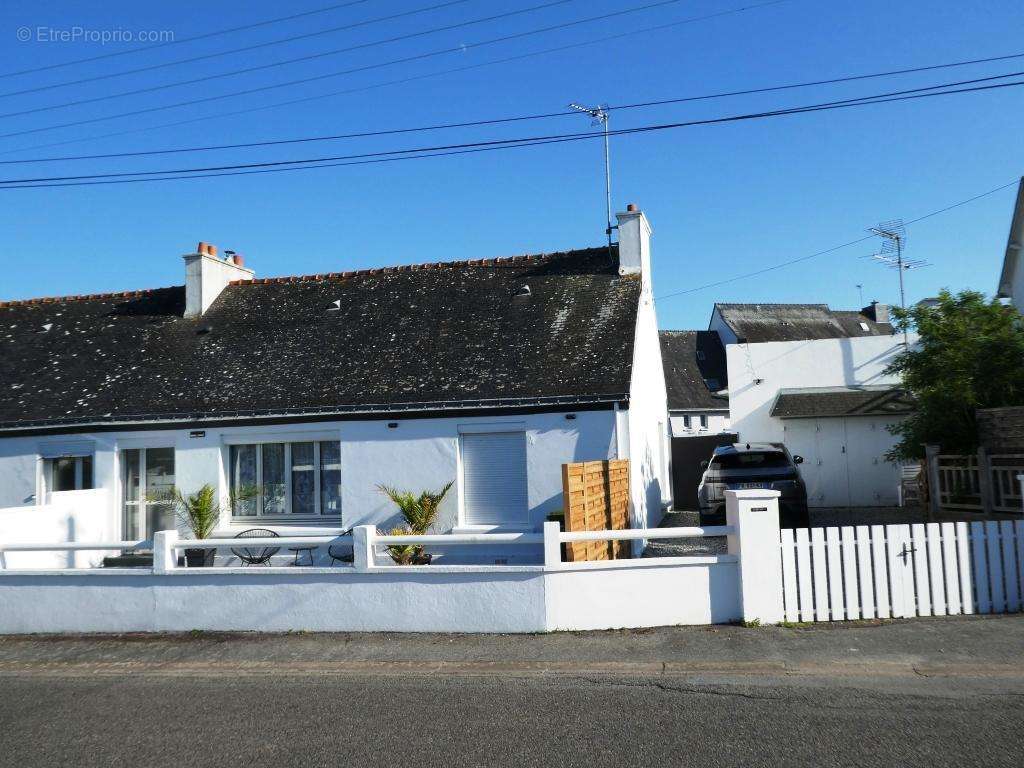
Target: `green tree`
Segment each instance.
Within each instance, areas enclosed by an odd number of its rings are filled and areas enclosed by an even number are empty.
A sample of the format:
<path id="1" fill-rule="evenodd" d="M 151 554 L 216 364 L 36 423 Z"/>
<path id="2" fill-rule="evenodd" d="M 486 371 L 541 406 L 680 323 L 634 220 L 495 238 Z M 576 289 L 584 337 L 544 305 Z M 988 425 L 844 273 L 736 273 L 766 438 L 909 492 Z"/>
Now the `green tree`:
<path id="1" fill-rule="evenodd" d="M 915 413 L 891 429 L 901 439 L 891 452 L 890 458 L 923 459 L 925 444 L 936 444 L 949 453 L 969 453 L 977 448 L 976 408 L 1024 405 L 1024 319 L 1013 307 L 1002 305 L 996 300 L 987 301 L 982 293 L 966 290 L 955 295 L 943 289 L 936 305 L 894 309 L 895 323 L 900 330 L 916 330 L 920 342 L 900 354 L 886 371 L 901 374 L 904 387 L 917 403 Z"/>

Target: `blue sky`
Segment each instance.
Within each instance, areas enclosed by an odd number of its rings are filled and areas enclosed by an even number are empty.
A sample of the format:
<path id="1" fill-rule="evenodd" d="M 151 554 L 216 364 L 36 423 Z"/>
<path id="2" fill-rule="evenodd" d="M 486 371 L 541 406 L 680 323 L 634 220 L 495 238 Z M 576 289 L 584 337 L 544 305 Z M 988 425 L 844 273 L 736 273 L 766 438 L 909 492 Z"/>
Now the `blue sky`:
<path id="1" fill-rule="evenodd" d="M 240 252 L 260 276 L 322 272 L 402 263 L 510 255 L 601 244 L 604 210 L 600 143 L 578 143 L 386 164 L 199 180 L 0 192 L 0 299 L 170 286 L 183 282 L 181 255 L 202 239 Z M 978 3 L 797 0 L 593 46 L 240 115 L 229 112 L 503 58 L 748 5 L 749 0 L 693 0 L 565 30 L 313 83 L 96 123 L 0 139 L 0 159 L 144 150 L 395 128 L 557 111 L 570 101 L 626 103 L 810 80 L 1023 52 L 1024 4 L 1007 0 Z M 660 296 L 721 280 L 852 240 L 881 219 L 913 218 L 1014 180 L 1024 172 L 1022 89 L 615 138 L 612 145 L 614 207 L 639 203 L 654 225 L 655 294 Z M 117 43 L 40 41 L 38 29 L 168 30 L 179 39 L 329 5 L 329 0 L 285 6 L 275 2 L 45 3 L 10 0 L 0 8 L 0 74 L 135 47 Z M 638 5 L 645 0 L 579 0 L 495 22 L 205 83 L 0 119 L 0 133 L 14 133 L 231 92 L 405 57 Z M 855 307 L 861 282 L 865 300 L 897 301 L 896 276 L 865 259 L 873 244 L 865 243 L 785 269 L 658 301 L 659 323 L 666 328 L 704 328 L 713 302 L 825 302 L 842 309 Z M 230 56 L 74 86 L 0 98 L 0 115 L 157 85 L 386 38 L 534 5 L 543 0 L 471 0 L 442 10 Z M 933 264 L 908 276 L 911 301 L 944 287 L 994 290 L 1015 194 L 1012 188 L 908 228 L 908 254 Z M 586 117 L 420 134 L 194 155 L 0 167 L 1 178 L 279 160 L 589 129 Z M 1 94 L 224 50 L 435 4 L 429 0 L 370 0 L 354 7 L 163 49 L 0 79 Z M 1023 60 L 888 79 L 615 113 L 612 127 L 702 119 L 1024 70 Z M 35 39 L 20 43 L 16 31 L 24 25 Z M 194 118 L 202 120 L 173 127 L 153 127 Z"/>

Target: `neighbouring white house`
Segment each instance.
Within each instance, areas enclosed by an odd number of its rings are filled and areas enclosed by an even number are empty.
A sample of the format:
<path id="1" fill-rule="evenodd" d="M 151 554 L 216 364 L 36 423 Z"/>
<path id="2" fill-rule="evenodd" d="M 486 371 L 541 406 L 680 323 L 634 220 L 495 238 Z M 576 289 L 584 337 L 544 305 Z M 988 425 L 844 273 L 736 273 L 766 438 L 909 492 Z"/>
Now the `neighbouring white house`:
<path id="1" fill-rule="evenodd" d="M 311 529 L 396 524 L 397 508 L 377 490 L 381 483 L 418 492 L 454 482 L 436 531 L 539 531 L 547 516 L 562 509 L 562 463 L 629 458 L 632 524 L 637 527 L 656 526 L 670 498 L 666 393 L 651 284 L 649 223 L 634 205 L 618 217 L 618 245 L 531 256 L 422 264 L 296 277 L 256 278 L 237 255 L 222 258 L 206 243 L 185 257 L 185 285 L 140 291 L 2 302 L 0 310 L 0 540 L 53 541 L 55 535 L 103 540 L 144 539 L 176 525 L 167 507 L 150 499 L 172 486 L 188 493 L 210 483 L 225 500 L 232 488 L 254 486 L 260 492 L 221 519 L 221 536 L 261 527 L 286 535 Z M 486 554 L 492 563 L 539 557 L 522 546 Z"/>
<path id="2" fill-rule="evenodd" d="M 1009 299 L 1013 305 L 1024 311 L 1024 176 L 1019 185 L 1000 277 L 997 293 L 997 297 Z"/>
<path id="3" fill-rule="evenodd" d="M 810 507 L 856 507 L 889 506 L 898 504 L 899 474 L 898 465 L 885 457 L 898 440 L 888 429 L 913 409 L 896 376 L 884 371 L 903 348 L 903 337 L 894 335 L 883 305 L 875 304 L 859 312 L 835 312 L 822 305 L 716 305 L 711 324 L 728 330 L 719 332 L 731 340 L 726 346 L 731 424 L 740 442 L 777 442 L 805 459 L 800 469 L 808 488 L 808 502 Z"/>
<path id="4" fill-rule="evenodd" d="M 729 405 L 727 391 L 728 384 L 725 351 L 717 333 L 713 331 L 660 331 L 661 350 L 665 376 L 672 438 L 710 436 L 729 432 Z"/>

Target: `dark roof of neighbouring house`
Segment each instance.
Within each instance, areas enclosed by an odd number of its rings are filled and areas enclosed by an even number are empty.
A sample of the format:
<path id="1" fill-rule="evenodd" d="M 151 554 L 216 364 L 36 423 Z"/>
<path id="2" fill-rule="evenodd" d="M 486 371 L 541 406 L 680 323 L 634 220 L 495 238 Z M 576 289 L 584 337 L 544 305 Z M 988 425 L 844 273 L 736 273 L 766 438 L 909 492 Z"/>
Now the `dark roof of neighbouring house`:
<path id="1" fill-rule="evenodd" d="M 727 387 L 727 372 L 725 352 L 717 333 L 712 331 L 660 331 L 659 335 L 665 376 L 669 410 L 729 410 L 728 396 L 714 394 Z"/>
<path id="2" fill-rule="evenodd" d="M 779 418 L 793 418 L 906 415 L 914 410 L 913 402 L 904 390 L 898 388 L 884 389 L 836 388 L 811 390 L 782 390 L 777 396 L 770 415 Z"/>
<path id="3" fill-rule="evenodd" d="M 618 276 L 616 254 L 604 247 L 553 254 L 395 267 L 302 277 L 259 279 L 230 284 L 201 318 L 183 319 L 184 287 L 0 303 L 0 426 L 166 419 L 211 419 L 257 415 L 388 408 L 434 410 L 473 402 L 495 407 L 527 401 L 624 399 L 629 390 L 634 332 L 640 287 L 639 278 Z"/>
<path id="4" fill-rule="evenodd" d="M 743 343 L 751 343 L 890 335 L 895 331 L 889 322 L 880 323 L 861 311 L 832 310 L 825 304 L 735 304 L 719 303 L 715 306 L 725 322 Z"/>

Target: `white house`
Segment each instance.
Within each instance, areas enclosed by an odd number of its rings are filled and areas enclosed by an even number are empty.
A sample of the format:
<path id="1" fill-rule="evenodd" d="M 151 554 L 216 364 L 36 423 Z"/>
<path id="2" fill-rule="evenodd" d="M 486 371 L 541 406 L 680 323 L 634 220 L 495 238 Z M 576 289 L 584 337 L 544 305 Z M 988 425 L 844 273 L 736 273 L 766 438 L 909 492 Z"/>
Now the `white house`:
<path id="1" fill-rule="evenodd" d="M 997 297 L 1009 299 L 1013 305 L 1024 311 L 1024 177 L 1022 177 L 1018 190 L 1001 274 L 997 291 Z"/>
<path id="2" fill-rule="evenodd" d="M 684 438 L 706 436 L 727 433 L 730 427 L 725 350 L 715 331 L 670 331 L 660 331 L 660 337 L 666 384 L 672 438 Z"/>
<path id="3" fill-rule="evenodd" d="M 861 310 L 833 310 L 823 304 L 715 304 L 709 325 L 726 344 L 731 426 L 741 442 L 779 442 L 805 459 L 800 470 L 808 486 L 809 507 L 888 506 L 898 503 L 898 467 L 884 456 L 897 441 L 887 427 L 907 414 L 911 406 L 899 387 L 898 377 L 883 372 L 902 347 L 902 336 L 895 337 L 886 305 L 875 302 Z"/>
<path id="4" fill-rule="evenodd" d="M 629 458 L 633 524 L 655 526 L 669 500 L 666 396 L 651 284 L 649 223 L 635 206 L 618 215 L 619 245 L 532 256 L 412 265 L 298 277 L 259 279 L 235 255 L 222 260 L 212 245 L 185 256 L 185 286 L 141 291 L 0 302 L 0 539 L 53 540 L 36 526 L 48 504 L 78 490 L 101 489 L 98 518 L 67 521 L 67 537 L 87 529 L 95 540 L 144 539 L 175 524 L 166 507 L 149 499 L 172 485 L 188 493 L 209 482 L 225 500 L 231 487 L 256 486 L 260 494 L 223 517 L 219 536 L 261 527 L 286 534 L 316 528 L 395 524 L 398 510 L 377 489 L 381 483 L 419 492 L 456 482 L 443 506 L 438 531 L 539 530 L 548 515 L 562 508 L 561 465 L 566 461 Z M 520 547 L 487 555 L 500 561 L 537 556 Z"/>

